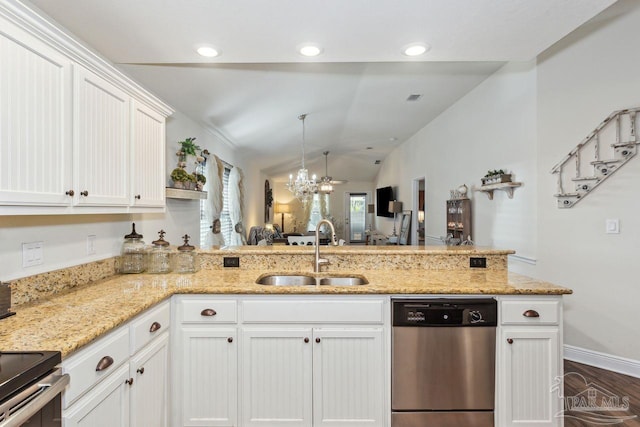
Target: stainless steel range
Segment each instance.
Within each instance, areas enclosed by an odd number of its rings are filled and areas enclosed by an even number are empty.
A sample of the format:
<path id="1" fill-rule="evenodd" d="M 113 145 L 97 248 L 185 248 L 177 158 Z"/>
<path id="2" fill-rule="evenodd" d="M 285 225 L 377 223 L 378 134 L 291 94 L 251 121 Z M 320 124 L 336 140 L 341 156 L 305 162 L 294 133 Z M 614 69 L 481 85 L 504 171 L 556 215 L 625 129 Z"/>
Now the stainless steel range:
<path id="1" fill-rule="evenodd" d="M 62 375 L 59 366 L 61 359 L 61 352 L 45 351 L 39 352 L 0 352 L 0 427 L 57 427 L 61 426 L 61 405 L 60 394 L 69 382 L 69 378 L 67 374 Z"/>
<path id="2" fill-rule="evenodd" d="M 497 302 L 493 299 L 452 299 L 393 300 L 392 357 L 392 427 L 422 427 L 427 426 L 450 427 L 494 427 L 495 353 L 497 314 Z"/>

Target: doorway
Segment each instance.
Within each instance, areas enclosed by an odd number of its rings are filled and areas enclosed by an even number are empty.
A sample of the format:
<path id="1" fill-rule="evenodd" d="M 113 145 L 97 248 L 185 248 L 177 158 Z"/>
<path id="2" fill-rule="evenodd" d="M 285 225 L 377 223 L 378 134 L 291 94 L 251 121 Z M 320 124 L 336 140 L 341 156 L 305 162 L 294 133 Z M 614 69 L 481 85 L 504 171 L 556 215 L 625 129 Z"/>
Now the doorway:
<path id="1" fill-rule="evenodd" d="M 347 244 L 364 244 L 366 240 L 367 214 L 367 203 L 369 196 L 367 192 L 347 192 L 345 195 L 345 239 Z"/>
<path id="2" fill-rule="evenodd" d="M 425 194 L 426 181 L 424 176 L 413 180 L 413 211 L 418 213 L 412 217 L 412 242 L 416 242 L 415 244 L 424 246 L 426 243 L 425 239 L 426 221 L 425 223 L 426 217 Z"/>

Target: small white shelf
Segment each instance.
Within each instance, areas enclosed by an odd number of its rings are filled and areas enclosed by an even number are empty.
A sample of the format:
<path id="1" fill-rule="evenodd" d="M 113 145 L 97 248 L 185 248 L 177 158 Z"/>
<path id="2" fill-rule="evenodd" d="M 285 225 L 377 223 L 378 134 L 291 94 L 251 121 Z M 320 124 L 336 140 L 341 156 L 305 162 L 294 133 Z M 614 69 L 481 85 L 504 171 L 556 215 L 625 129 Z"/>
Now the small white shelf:
<path id="1" fill-rule="evenodd" d="M 495 190 L 500 190 L 505 191 L 510 199 L 514 198 L 513 197 L 514 188 L 522 186 L 522 182 L 507 182 L 503 183 L 498 183 L 494 184 L 484 185 L 476 190 L 486 193 L 489 199 L 489 200 L 493 200 L 493 194 Z"/>
<path id="2" fill-rule="evenodd" d="M 166 198 L 180 199 L 193 200 L 207 199 L 207 192 L 203 191 L 187 190 L 183 189 L 179 189 L 168 187 L 166 187 Z"/>

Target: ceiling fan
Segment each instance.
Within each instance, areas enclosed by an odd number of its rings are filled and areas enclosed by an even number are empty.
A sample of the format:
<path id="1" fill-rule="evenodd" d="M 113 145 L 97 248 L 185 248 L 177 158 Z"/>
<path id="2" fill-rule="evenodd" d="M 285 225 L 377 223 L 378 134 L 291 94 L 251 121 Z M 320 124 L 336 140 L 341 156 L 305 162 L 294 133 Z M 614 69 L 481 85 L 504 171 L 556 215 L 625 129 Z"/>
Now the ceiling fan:
<path id="1" fill-rule="evenodd" d="M 323 154 L 325 157 L 325 176 L 321 177 L 319 183 L 318 187 L 319 191 L 325 193 L 329 193 L 333 191 L 333 185 L 345 184 L 349 181 L 345 180 L 335 180 L 330 176 L 328 174 L 328 157 L 329 151 L 324 151 Z"/>

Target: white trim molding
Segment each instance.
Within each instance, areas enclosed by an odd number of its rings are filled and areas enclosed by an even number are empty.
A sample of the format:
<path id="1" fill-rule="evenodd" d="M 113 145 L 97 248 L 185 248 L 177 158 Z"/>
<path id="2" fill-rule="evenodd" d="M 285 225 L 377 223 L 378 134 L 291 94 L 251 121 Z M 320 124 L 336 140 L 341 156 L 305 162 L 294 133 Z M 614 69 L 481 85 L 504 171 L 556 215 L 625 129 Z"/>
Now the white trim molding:
<path id="1" fill-rule="evenodd" d="M 564 344 L 564 358 L 568 360 L 584 364 L 638 378 L 640 378 L 640 360 L 636 360 L 617 356 L 609 354 L 586 349 Z"/>
<path id="2" fill-rule="evenodd" d="M 517 261 L 532 265 L 536 265 L 538 261 L 534 258 L 527 257 L 519 255 L 514 254 L 510 254 L 507 259 Z"/>

